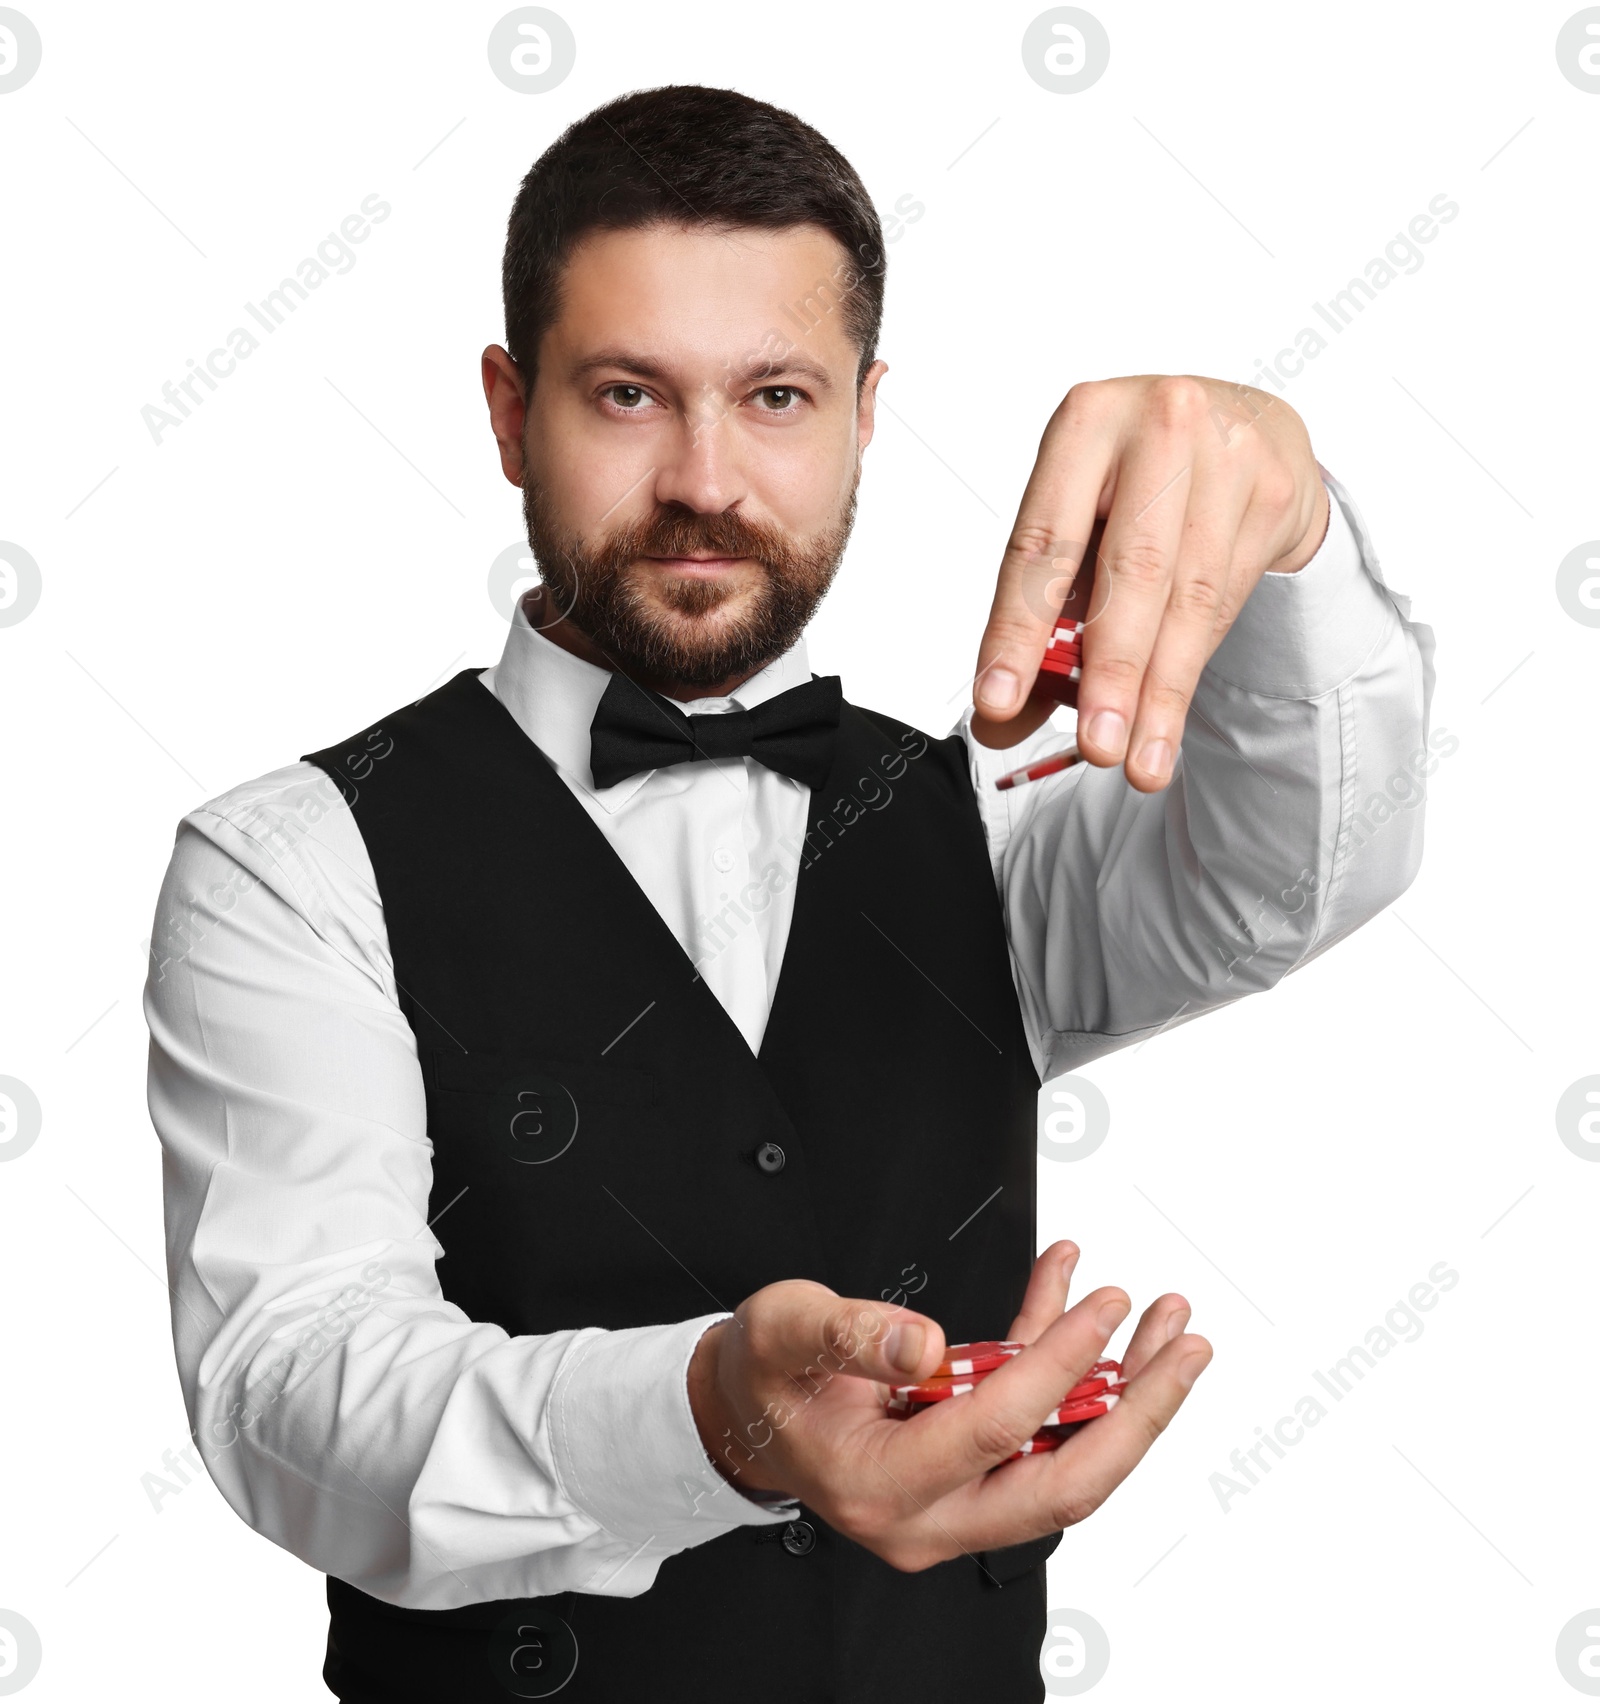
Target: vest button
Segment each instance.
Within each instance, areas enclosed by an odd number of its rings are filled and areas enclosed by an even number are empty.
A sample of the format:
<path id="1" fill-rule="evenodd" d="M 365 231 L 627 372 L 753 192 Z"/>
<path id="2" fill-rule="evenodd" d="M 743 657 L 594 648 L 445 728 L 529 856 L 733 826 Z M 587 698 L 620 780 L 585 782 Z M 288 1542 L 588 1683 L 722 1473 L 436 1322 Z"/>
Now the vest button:
<path id="1" fill-rule="evenodd" d="M 792 1555 L 801 1556 L 809 1553 L 816 1547 L 817 1537 L 814 1527 L 806 1520 L 794 1520 L 784 1530 L 782 1540 L 784 1549 Z"/>
<path id="2" fill-rule="evenodd" d="M 757 1150 L 756 1157 L 757 1164 L 762 1171 L 770 1175 L 780 1172 L 786 1166 L 786 1156 L 784 1150 L 776 1143 L 770 1141 L 765 1143 Z"/>

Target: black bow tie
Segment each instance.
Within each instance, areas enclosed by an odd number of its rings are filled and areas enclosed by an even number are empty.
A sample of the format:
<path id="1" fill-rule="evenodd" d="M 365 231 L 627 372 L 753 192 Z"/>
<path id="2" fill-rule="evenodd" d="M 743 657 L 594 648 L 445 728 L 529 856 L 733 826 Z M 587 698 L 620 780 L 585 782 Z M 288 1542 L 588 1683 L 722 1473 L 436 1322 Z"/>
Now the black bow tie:
<path id="1" fill-rule="evenodd" d="M 839 676 L 819 677 L 780 693 L 749 710 L 687 715 L 669 700 L 614 672 L 591 722 L 591 770 L 597 787 L 610 787 L 632 775 L 686 761 L 748 756 L 777 772 L 817 789 L 825 783 L 832 760 L 843 699 Z"/>

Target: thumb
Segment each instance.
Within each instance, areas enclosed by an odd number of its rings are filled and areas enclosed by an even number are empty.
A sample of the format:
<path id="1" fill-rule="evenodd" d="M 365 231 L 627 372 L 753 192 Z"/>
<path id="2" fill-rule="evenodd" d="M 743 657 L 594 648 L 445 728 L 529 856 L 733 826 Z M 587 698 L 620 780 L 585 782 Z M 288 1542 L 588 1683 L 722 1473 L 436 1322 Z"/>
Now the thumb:
<path id="1" fill-rule="evenodd" d="M 887 1384 L 905 1383 L 930 1374 L 943 1358 L 946 1346 L 942 1328 L 931 1318 L 900 1306 L 852 1298 L 832 1298 L 818 1309 L 813 1345 L 826 1359 L 832 1371 Z"/>

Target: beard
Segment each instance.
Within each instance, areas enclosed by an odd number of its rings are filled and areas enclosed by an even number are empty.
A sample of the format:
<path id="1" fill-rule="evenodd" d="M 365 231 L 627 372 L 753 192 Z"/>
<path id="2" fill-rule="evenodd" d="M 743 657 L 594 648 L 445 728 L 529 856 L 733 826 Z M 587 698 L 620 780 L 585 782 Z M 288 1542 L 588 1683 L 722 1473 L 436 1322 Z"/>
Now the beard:
<path id="1" fill-rule="evenodd" d="M 591 546 L 553 523 L 545 495 L 525 467 L 521 490 L 529 542 L 557 620 L 570 619 L 623 675 L 708 689 L 734 677 L 746 677 L 788 650 L 798 639 L 835 576 L 855 518 L 859 462 L 846 500 L 837 516 L 819 533 L 802 541 L 772 525 L 749 520 L 732 510 L 705 515 L 674 503 L 619 528 Z M 751 596 L 748 566 L 734 578 L 706 579 L 663 575 L 639 558 L 699 555 L 749 559 L 760 582 Z"/>

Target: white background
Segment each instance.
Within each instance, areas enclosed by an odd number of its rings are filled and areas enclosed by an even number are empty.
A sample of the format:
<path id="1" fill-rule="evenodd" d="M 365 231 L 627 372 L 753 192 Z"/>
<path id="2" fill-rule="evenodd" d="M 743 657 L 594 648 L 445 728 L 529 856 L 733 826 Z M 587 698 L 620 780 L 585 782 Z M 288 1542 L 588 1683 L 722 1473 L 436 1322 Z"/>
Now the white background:
<path id="1" fill-rule="evenodd" d="M 488 564 L 520 535 L 519 495 L 499 474 L 477 373 L 480 349 L 502 338 L 498 275 L 506 216 L 522 173 L 568 122 L 618 92 L 671 80 L 731 85 L 796 110 L 846 152 L 885 215 L 906 195 L 925 209 L 891 247 L 881 412 L 846 567 L 812 629 L 812 661 L 856 698 L 942 734 L 958 714 L 1003 540 L 1049 412 L 1075 379 L 1162 370 L 1245 379 L 1441 192 L 1461 214 L 1288 389 L 1321 457 L 1363 508 L 1389 580 L 1439 636 L 1435 721 L 1461 742 L 1433 779 L 1423 873 L 1397 906 L 1277 990 L 1092 1068 L 1113 1109 L 1110 1139 L 1079 1163 L 1041 1163 L 1040 1240 L 1078 1239 L 1082 1284 L 1186 1292 L 1216 1362 L 1141 1470 L 1051 1563 L 1051 1603 L 1093 1615 L 1112 1641 L 1099 1699 L 1565 1698 L 1556 1634 L 1600 1598 L 1594 1563 L 1595 1211 L 1600 1174 L 1557 1140 L 1556 1099 L 1600 1064 L 1594 1021 L 1596 631 L 1567 616 L 1554 595 L 1557 562 L 1600 531 L 1594 403 L 1595 166 L 1600 102 L 1559 75 L 1554 40 L 1573 6 L 1093 5 L 1113 44 L 1109 72 L 1082 94 L 1051 94 L 1024 75 L 1019 42 L 1038 5 L 825 8 L 566 3 L 578 64 L 554 92 L 517 95 L 490 75 L 484 43 L 505 4 L 136 8 L 30 1 L 44 64 L 0 109 L 4 223 L 0 535 L 33 553 L 44 579 L 38 609 L 0 634 L 5 876 L 0 1071 L 29 1083 L 45 1109 L 39 1142 L 0 1170 L 0 1271 L 4 1284 L 0 1603 L 39 1628 L 45 1661 L 29 1699 L 321 1697 L 322 1577 L 250 1532 L 203 1479 L 154 1508 L 140 1480 L 186 1438 L 163 1295 L 159 1151 L 144 1108 L 143 950 L 176 822 L 188 808 L 497 656 L 504 629 L 486 594 Z M 139 415 L 374 191 L 394 210 L 336 275 L 158 447 Z M 1225 1513 L 1209 1483 L 1440 1260 L 1461 1278 L 1406 1342 Z"/>

